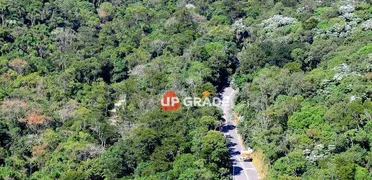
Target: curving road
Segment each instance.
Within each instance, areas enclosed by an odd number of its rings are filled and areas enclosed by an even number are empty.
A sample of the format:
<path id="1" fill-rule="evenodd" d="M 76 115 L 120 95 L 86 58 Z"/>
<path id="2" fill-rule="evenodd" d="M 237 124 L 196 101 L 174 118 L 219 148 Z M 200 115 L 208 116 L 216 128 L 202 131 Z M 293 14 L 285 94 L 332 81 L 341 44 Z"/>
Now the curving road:
<path id="1" fill-rule="evenodd" d="M 222 94 L 222 103 L 221 107 L 223 110 L 224 114 L 223 118 L 226 120 L 223 126 L 222 131 L 229 141 L 228 145 L 232 163 L 233 163 L 232 172 L 232 176 L 233 180 L 259 180 L 259 177 L 252 163 L 253 162 L 248 162 L 240 161 L 239 158 L 241 151 L 244 150 L 244 146 L 240 140 L 238 134 L 236 126 L 234 120 L 232 112 L 234 105 L 234 98 L 237 92 L 232 88 L 227 86 Z"/>

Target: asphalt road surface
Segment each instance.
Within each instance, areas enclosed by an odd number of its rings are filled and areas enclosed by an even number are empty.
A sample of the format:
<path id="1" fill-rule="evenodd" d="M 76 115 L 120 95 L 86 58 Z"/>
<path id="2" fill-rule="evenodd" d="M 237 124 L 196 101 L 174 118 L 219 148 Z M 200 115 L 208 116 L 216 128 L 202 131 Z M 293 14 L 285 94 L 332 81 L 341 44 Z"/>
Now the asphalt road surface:
<path id="1" fill-rule="evenodd" d="M 232 176 L 233 180 L 259 180 L 258 174 L 257 174 L 256 170 L 251 162 L 246 162 L 239 160 L 240 155 L 242 150 L 244 150 L 242 142 L 238 138 L 238 134 L 236 126 L 233 120 L 234 120 L 232 110 L 234 106 L 234 99 L 236 92 L 232 87 L 226 87 L 222 95 L 222 107 L 224 114 L 224 119 L 226 120 L 222 129 L 222 131 L 229 141 L 228 145 L 231 158 L 230 158 L 233 164 L 232 171 Z"/>

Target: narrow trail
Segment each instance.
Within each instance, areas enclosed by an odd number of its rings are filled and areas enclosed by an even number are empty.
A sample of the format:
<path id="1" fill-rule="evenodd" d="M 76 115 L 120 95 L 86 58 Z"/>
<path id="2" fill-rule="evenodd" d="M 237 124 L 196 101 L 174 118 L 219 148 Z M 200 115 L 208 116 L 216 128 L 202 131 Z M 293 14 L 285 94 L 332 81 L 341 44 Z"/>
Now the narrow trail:
<path id="1" fill-rule="evenodd" d="M 126 96 L 121 96 L 118 100 L 114 105 L 113 109 L 109 110 L 110 114 L 110 118 L 109 120 L 111 125 L 117 125 L 119 117 L 118 118 L 117 111 L 121 108 L 122 108 L 126 106 Z"/>
<path id="2" fill-rule="evenodd" d="M 225 88 L 222 94 L 222 103 L 221 107 L 224 113 L 223 118 L 226 120 L 223 126 L 222 131 L 228 139 L 229 143 L 228 145 L 232 163 L 233 163 L 232 172 L 232 176 L 233 180 L 259 180 L 258 174 L 252 162 L 246 162 L 239 160 L 240 155 L 244 148 L 244 144 L 239 139 L 239 138 L 235 122 L 233 116 L 234 98 L 237 92 L 233 88 L 229 86 L 229 87 Z"/>

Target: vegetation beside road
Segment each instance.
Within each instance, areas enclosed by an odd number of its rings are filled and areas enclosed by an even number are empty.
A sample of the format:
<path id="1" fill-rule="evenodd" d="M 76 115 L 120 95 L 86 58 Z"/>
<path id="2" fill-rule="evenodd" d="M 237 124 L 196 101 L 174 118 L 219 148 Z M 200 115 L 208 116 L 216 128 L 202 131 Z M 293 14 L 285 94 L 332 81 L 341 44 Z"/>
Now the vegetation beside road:
<path id="1" fill-rule="evenodd" d="M 259 149 L 255 149 L 251 156 L 253 160 L 252 161 L 253 164 L 259 175 L 260 179 L 268 179 L 269 177 L 269 163 L 263 151 L 264 150 Z"/>
<path id="2" fill-rule="evenodd" d="M 270 165 L 269 179 L 371 179 L 372 155 L 371 150 L 372 140 L 370 131 L 372 118 L 372 52 L 370 48 L 372 41 L 372 12 L 371 1 L 283 1 L 273 4 L 269 2 L 253 1 L 258 3 L 249 5 L 250 13 L 247 18 L 243 19 L 242 23 L 249 31 L 249 36 L 244 38 L 244 47 L 237 55 L 240 65 L 235 76 L 235 85 L 240 89 L 235 109 L 238 113 L 244 117 L 239 126 L 239 132 L 244 138 L 247 145 L 256 149 L 262 149 Z"/>

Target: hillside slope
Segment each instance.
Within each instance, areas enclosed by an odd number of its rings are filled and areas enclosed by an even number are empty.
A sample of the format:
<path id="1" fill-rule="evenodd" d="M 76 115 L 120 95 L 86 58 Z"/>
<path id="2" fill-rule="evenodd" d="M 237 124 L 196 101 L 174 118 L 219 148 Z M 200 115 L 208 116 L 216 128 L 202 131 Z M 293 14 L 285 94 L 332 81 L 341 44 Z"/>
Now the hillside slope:
<path id="1" fill-rule="evenodd" d="M 162 111 L 160 101 L 165 91 L 172 90 L 182 99 L 186 97 L 202 97 L 207 90 L 211 97 L 218 95 L 229 82 L 233 81 L 240 93 L 237 95 L 235 111 L 244 117 L 238 127 L 248 146 L 263 150 L 271 168 L 268 178 L 277 179 L 371 179 L 372 155 L 371 151 L 372 75 L 372 4 L 370 0 L 334 0 L 330 1 L 300 0 L 114 0 L 107 1 L 68 0 L 0 0 L 0 179 L 229 179 L 231 172 L 226 138 L 219 131 L 223 113 L 216 107 L 183 107 L 174 112 Z M 120 100 L 124 103 L 115 108 L 115 103 Z"/>

